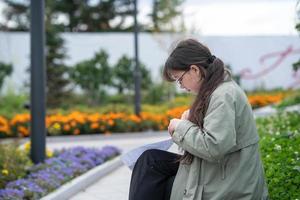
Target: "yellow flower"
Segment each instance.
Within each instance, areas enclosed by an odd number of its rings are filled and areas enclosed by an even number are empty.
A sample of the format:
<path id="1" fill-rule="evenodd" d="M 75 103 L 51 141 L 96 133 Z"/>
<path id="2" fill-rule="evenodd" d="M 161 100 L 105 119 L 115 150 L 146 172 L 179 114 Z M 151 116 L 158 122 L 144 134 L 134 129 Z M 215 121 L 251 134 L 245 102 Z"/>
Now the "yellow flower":
<path id="1" fill-rule="evenodd" d="M 9 171 L 5 169 L 3 169 L 2 172 L 3 175 L 8 175 L 9 173 Z"/>
<path id="2" fill-rule="evenodd" d="M 24 150 L 26 151 L 30 151 L 31 146 L 31 142 L 26 142 L 24 145 Z"/>
<path id="3" fill-rule="evenodd" d="M 29 153 L 31 148 L 31 142 L 29 141 L 24 144 L 25 145 L 20 146 L 20 150 L 24 150 L 25 152 Z M 50 158 L 51 157 L 53 157 L 53 151 L 51 151 L 51 150 L 46 148 L 46 156 Z"/>
<path id="4" fill-rule="evenodd" d="M 61 125 L 59 123 L 55 123 L 53 126 L 54 129 L 60 130 L 61 129 Z"/>
<path id="5" fill-rule="evenodd" d="M 47 149 L 46 152 L 46 156 L 49 158 L 53 157 L 53 151 Z"/>

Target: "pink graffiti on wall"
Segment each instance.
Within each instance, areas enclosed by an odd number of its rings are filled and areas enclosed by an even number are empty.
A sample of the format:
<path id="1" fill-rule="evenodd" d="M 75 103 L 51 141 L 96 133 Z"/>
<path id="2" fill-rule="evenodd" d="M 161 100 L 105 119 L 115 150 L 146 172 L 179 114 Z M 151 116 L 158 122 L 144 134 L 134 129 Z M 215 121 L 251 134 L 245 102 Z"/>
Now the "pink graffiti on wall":
<path id="1" fill-rule="evenodd" d="M 276 68 L 279 67 L 282 62 L 289 56 L 295 54 L 300 54 L 300 49 L 296 49 L 291 45 L 290 44 L 285 50 L 266 54 L 260 57 L 259 62 L 262 66 L 266 66 L 265 61 L 272 58 L 274 59 L 275 57 L 275 62 L 261 70 L 255 73 L 252 73 L 251 69 L 247 68 L 243 69 L 240 73 L 241 78 L 244 79 L 250 80 L 252 79 L 256 79 L 266 75 Z M 291 83 L 290 87 L 295 87 L 300 84 L 300 69 L 299 69 L 291 75 L 294 79 L 294 81 L 295 82 Z"/>

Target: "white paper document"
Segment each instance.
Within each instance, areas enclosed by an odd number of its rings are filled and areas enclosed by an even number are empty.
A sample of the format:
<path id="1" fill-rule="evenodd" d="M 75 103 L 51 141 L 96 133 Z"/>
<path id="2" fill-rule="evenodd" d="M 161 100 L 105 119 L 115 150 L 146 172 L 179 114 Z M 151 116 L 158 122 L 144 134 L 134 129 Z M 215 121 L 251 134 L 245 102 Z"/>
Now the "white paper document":
<path id="1" fill-rule="evenodd" d="M 138 147 L 122 155 L 121 158 L 122 162 L 132 170 L 137 160 L 143 152 L 149 149 L 152 149 L 167 150 L 171 147 L 173 143 L 172 139 L 168 139 L 168 140 L 161 141 L 159 142 L 153 143 Z"/>

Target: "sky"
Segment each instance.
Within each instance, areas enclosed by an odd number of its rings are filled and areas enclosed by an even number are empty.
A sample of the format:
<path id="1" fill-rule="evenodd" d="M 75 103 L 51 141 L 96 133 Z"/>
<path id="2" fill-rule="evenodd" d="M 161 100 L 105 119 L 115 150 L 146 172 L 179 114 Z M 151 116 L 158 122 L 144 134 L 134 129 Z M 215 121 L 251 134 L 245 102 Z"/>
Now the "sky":
<path id="1" fill-rule="evenodd" d="M 299 0 L 186 0 L 182 6 L 184 21 L 188 32 L 204 35 L 220 35 L 224 36 L 245 35 L 297 35 L 298 33 L 295 29 L 295 25 L 297 21 L 296 9 L 297 1 Z M 139 5 L 138 6 L 140 15 L 138 20 L 142 22 L 146 22 L 150 19 L 147 16 L 151 9 L 151 4 L 152 0 L 138 0 Z M 0 13 L 2 13 L 4 5 L 2 1 L 0 0 Z M 3 21 L 3 17 L 0 16 L 0 21 Z"/>

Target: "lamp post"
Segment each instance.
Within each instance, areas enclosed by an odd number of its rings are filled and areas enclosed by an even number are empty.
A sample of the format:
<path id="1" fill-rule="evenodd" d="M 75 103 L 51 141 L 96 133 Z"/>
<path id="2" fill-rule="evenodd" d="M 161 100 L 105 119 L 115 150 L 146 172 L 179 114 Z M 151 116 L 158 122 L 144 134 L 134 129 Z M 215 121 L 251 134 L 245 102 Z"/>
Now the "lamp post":
<path id="1" fill-rule="evenodd" d="M 139 28 L 137 18 L 137 0 L 134 0 L 134 39 L 135 57 L 135 69 L 134 73 L 135 87 L 135 113 L 136 115 L 140 115 L 141 109 L 141 99 L 140 95 L 141 83 L 141 76 L 139 64 L 139 59 L 138 40 L 138 36 Z"/>
<path id="2" fill-rule="evenodd" d="M 31 101 L 30 105 L 31 119 L 31 152 L 30 152 L 32 161 L 35 163 L 43 162 L 45 158 L 45 139 L 46 135 L 45 120 L 46 105 L 45 100 L 45 79 L 46 75 L 45 68 L 45 58 L 44 51 L 45 43 L 44 10 L 44 0 L 31 0 L 30 7 L 31 20 L 30 27 L 31 56 L 31 70 L 30 68 L 31 76 Z"/>

